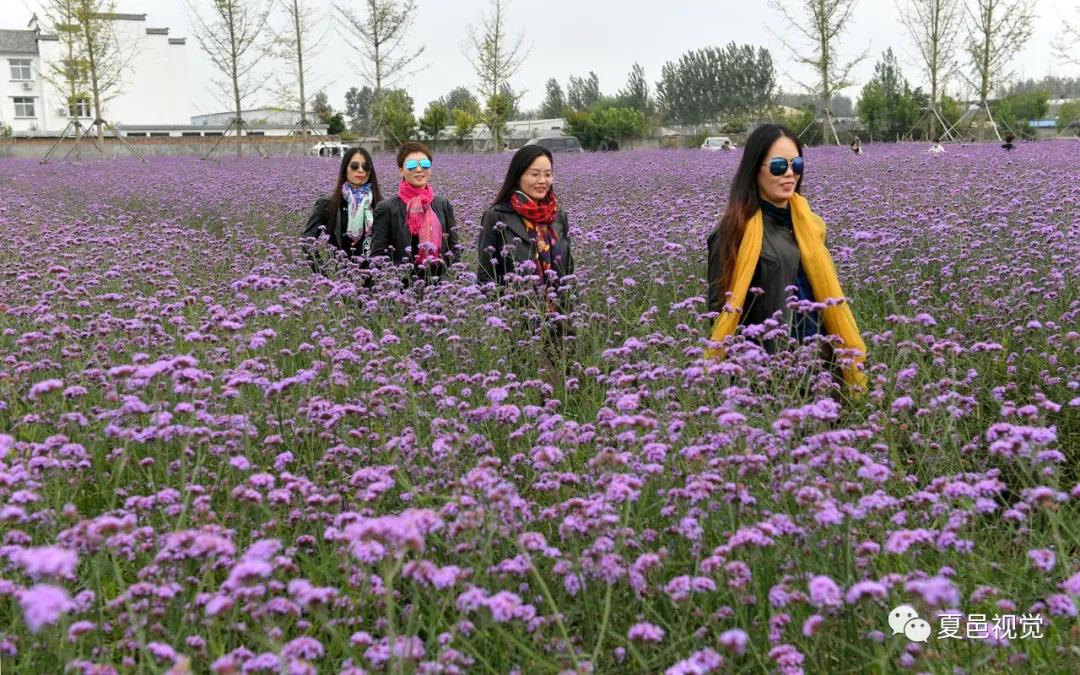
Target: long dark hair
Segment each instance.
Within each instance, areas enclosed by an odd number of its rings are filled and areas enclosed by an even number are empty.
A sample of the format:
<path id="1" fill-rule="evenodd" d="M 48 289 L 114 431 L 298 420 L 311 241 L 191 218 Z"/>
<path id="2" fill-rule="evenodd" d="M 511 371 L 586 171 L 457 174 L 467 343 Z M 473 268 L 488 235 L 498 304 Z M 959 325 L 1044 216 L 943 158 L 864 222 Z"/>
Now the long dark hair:
<path id="1" fill-rule="evenodd" d="M 492 205 L 508 203 L 513 193 L 519 189 L 519 183 L 522 175 L 537 158 L 545 155 L 554 165 L 551 151 L 537 144 L 523 146 L 517 150 L 511 160 L 503 183 Z"/>
<path id="2" fill-rule="evenodd" d="M 741 159 L 731 185 L 728 204 L 716 230 L 717 234 L 712 245 L 720 249 L 723 273 L 718 282 L 722 294 L 730 290 L 733 283 L 736 259 L 745 231 L 747 221 L 751 219 L 759 208 L 758 173 L 772 144 L 781 137 L 790 138 L 797 147 L 799 156 L 803 155 L 803 146 L 796 135 L 786 126 L 768 123 L 757 126 L 747 139 Z M 802 179 L 801 174 L 796 181 L 795 192 L 801 193 Z"/>
<path id="3" fill-rule="evenodd" d="M 372 208 L 383 200 L 374 166 L 370 153 L 364 147 L 358 146 L 345 149 L 341 162 L 335 188 L 331 196 L 328 229 L 332 233 L 337 231 L 337 221 L 342 201 L 342 187 L 347 180 L 347 173 L 349 165 L 356 154 L 362 155 L 368 167 L 367 174 L 372 191 Z"/>

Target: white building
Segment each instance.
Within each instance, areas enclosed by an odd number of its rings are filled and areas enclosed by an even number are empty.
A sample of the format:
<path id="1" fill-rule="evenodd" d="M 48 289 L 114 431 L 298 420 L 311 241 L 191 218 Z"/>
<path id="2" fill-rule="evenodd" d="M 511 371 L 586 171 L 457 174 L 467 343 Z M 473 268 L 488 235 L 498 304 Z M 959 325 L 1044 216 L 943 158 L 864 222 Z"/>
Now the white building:
<path id="1" fill-rule="evenodd" d="M 120 49 L 128 59 L 120 85 L 106 95 L 103 114 L 106 121 L 123 125 L 158 125 L 187 124 L 193 111 L 188 83 L 186 40 L 182 37 L 170 37 L 168 28 L 147 26 L 145 14 L 115 14 L 106 15 L 112 21 Z M 62 58 L 62 44 L 57 36 L 42 31 L 35 16 L 26 30 L 0 30 L 0 107 L 0 123 L 12 128 L 16 135 L 35 136 L 58 135 L 67 125 L 71 117 L 77 114 L 84 125 L 93 122 L 93 110 L 89 100 L 80 101 L 70 111 L 65 94 L 44 77 L 51 63 L 59 63 Z"/>

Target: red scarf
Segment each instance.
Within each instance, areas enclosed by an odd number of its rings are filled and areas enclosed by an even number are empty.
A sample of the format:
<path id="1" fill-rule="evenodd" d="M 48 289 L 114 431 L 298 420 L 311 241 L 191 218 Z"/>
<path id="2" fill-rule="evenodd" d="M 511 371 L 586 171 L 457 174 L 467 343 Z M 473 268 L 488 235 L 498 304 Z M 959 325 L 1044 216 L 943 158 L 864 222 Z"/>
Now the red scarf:
<path id="1" fill-rule="evenodd" d="M 416 263 L 422 265 L 429 259 L 441 257 L 443 227 L 431 207 L 435 193 L 429 184 L 422 188 L 414 187 L 403 179 L 399 185 L 398 196 L 407 206 L 406 223 L 411 235 L 419 238 L 419 249 L 416 253 Z"/>
<path id="2" fill-rule="evenodd" d="M 549 190 L 547 196 L 539 202 L 526 198 L 515 192 L 510 199 L 510 205 L 517 214 L 521 216 L 536 250 L 536 261 L 541 280 L 545 285 L 549 283 L 546 273 L 554 267 L 556 261 L 553 257 L 553 250 L 558 238 L 552 224 L 558 215 L 558 204 L 554 193 Z M 549 299 L 548 304 L 548 312 L 557 311 Z"/>

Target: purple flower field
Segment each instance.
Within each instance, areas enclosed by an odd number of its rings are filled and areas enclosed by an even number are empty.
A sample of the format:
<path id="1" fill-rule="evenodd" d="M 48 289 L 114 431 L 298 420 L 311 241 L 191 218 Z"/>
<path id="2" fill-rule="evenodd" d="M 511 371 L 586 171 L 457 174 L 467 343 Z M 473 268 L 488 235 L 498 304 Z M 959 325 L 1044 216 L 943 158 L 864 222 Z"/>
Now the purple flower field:
<path id="1" fill-rule="evenodd" d="M 120 161 L 73 164 L 4 160 L 0 167 L 0 665 L 5 672 L 339 673 L 1079 672 L 1080 664 L 1080 219 L 1077 143 L 1043 142 L 1006 154 L 995 146 L 950 146 L 944 156 L 927 156 L 924 145 L 868 145 L 860 158 L 843 149 L 808 148 L 804 193 L 829 225 L 829 246 L 867 344 L 870 392 L 849 401 L 816 359 L 817 347 L 792 345 L 769 357 L 740 335 L 724 363 L 706 362 L 705 237 L 722 210 L 738 153 L 655 151 L 555 157 L 556 190 L 570 217 L 576 263 L 569 336 L 553 361 L 528 321 L 544 304 L 524 277 L 497 293 L 477 287 L 475 242 L 480 215 L 505 174 L 508 156 L 436 156 L 432 184 L 453 203 L 466 249 L 442 285 L 401 287 L 399 270 L 380 268 L 370 289 L 345 262 L 314 276 L 297 239 L 315 198 L 331 188 L 338 161 L 309 158 Z M 889 611 L 907 604 L 934 628 L 924 643 L 893 632 Z M 378 156 L 375 165 L 390 195 L 396 183 L 392 157 Z M 952 638 L 939 630 L 959 614 Z"/>

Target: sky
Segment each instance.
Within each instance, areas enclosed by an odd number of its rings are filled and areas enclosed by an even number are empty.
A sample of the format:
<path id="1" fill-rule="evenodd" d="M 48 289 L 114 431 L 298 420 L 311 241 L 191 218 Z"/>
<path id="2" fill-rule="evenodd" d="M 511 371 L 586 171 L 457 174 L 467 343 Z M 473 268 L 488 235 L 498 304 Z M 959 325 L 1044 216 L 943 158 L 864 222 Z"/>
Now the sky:
<path id="1" fill-rule="evenodd" d="M 793 53 L 804 45 L 777 13 L 762 4 L 736 0 L 512 0 L 507 13 L 507 25 L 513 34 L 523 31 L 530 54 L 510 83 L 516 92 L 523 93 L 520 109 L 537 108 L 543 99 L 545 82 L 553 76 L 565 87 L 570 76 L 596 71 L 603 93 L 612 95 L 623 86 L 634 61 L 641 64 L 652 87 L 665 62 L 677 60 L 684 51 L 734 42 L 767 47 L 771 51 L 780 84 L 786 92 L 801 92 L 798 82 L 812 80 L 812 73 L 794 62 Z M 491 0 L 417 0 L 418 10 L 408 38 L 409 47 L 424 48 L 415 59 L 415 74 L 403 84 L 414 100 L 417 117 L 428 103 L 462 84 L 475 90 L 478 81 L 463 51 L 470 23 L 478 26 Z M 868 57 L 852 72 L 857 85 L 841 92 L 855 100 L 882 52 L 891 46 L 900 60 L 904 76 L 915 85 L 924 83 L 913 46 L 893 0 L 859 0 L 848 31 L 840 38 L 840 56 L 849 59 L 867 51 Z M 147 27 L 170 27 L 170 37 L 188 37 L 186 53 L 193 113 L 217 112 L 227 108 L 208 84 L 215 71 L 195 40 L 185 0 L 117 0 L 117 12 L 147 14 Z M 346 90 L 366 84 L 356 66 L 359 58 L 331 0 L 305 0 L 328 19 L 329 37 L 309 68 L 308 89 L 325 89 L 334 108 L 342 111 Z M 1063 64 L 1050 47 L 1064 18 L 1080 17 L 1080 0 L 1035 0 L 1036 16 L 1032 38 L 1010 63 L 1009 70 L 1019 77 L 1080 76 L 1080 68 Z M 0 0 L 0 28 L 24 28 L 32 15 L 35 0 Z M 245 107 L 275 104 L 268 87 L 265 94 Z M 949 91 L 958 91 L 956 79 Z M 209 0 L 193 0 L 198 4 L 208 4 Z"/>

